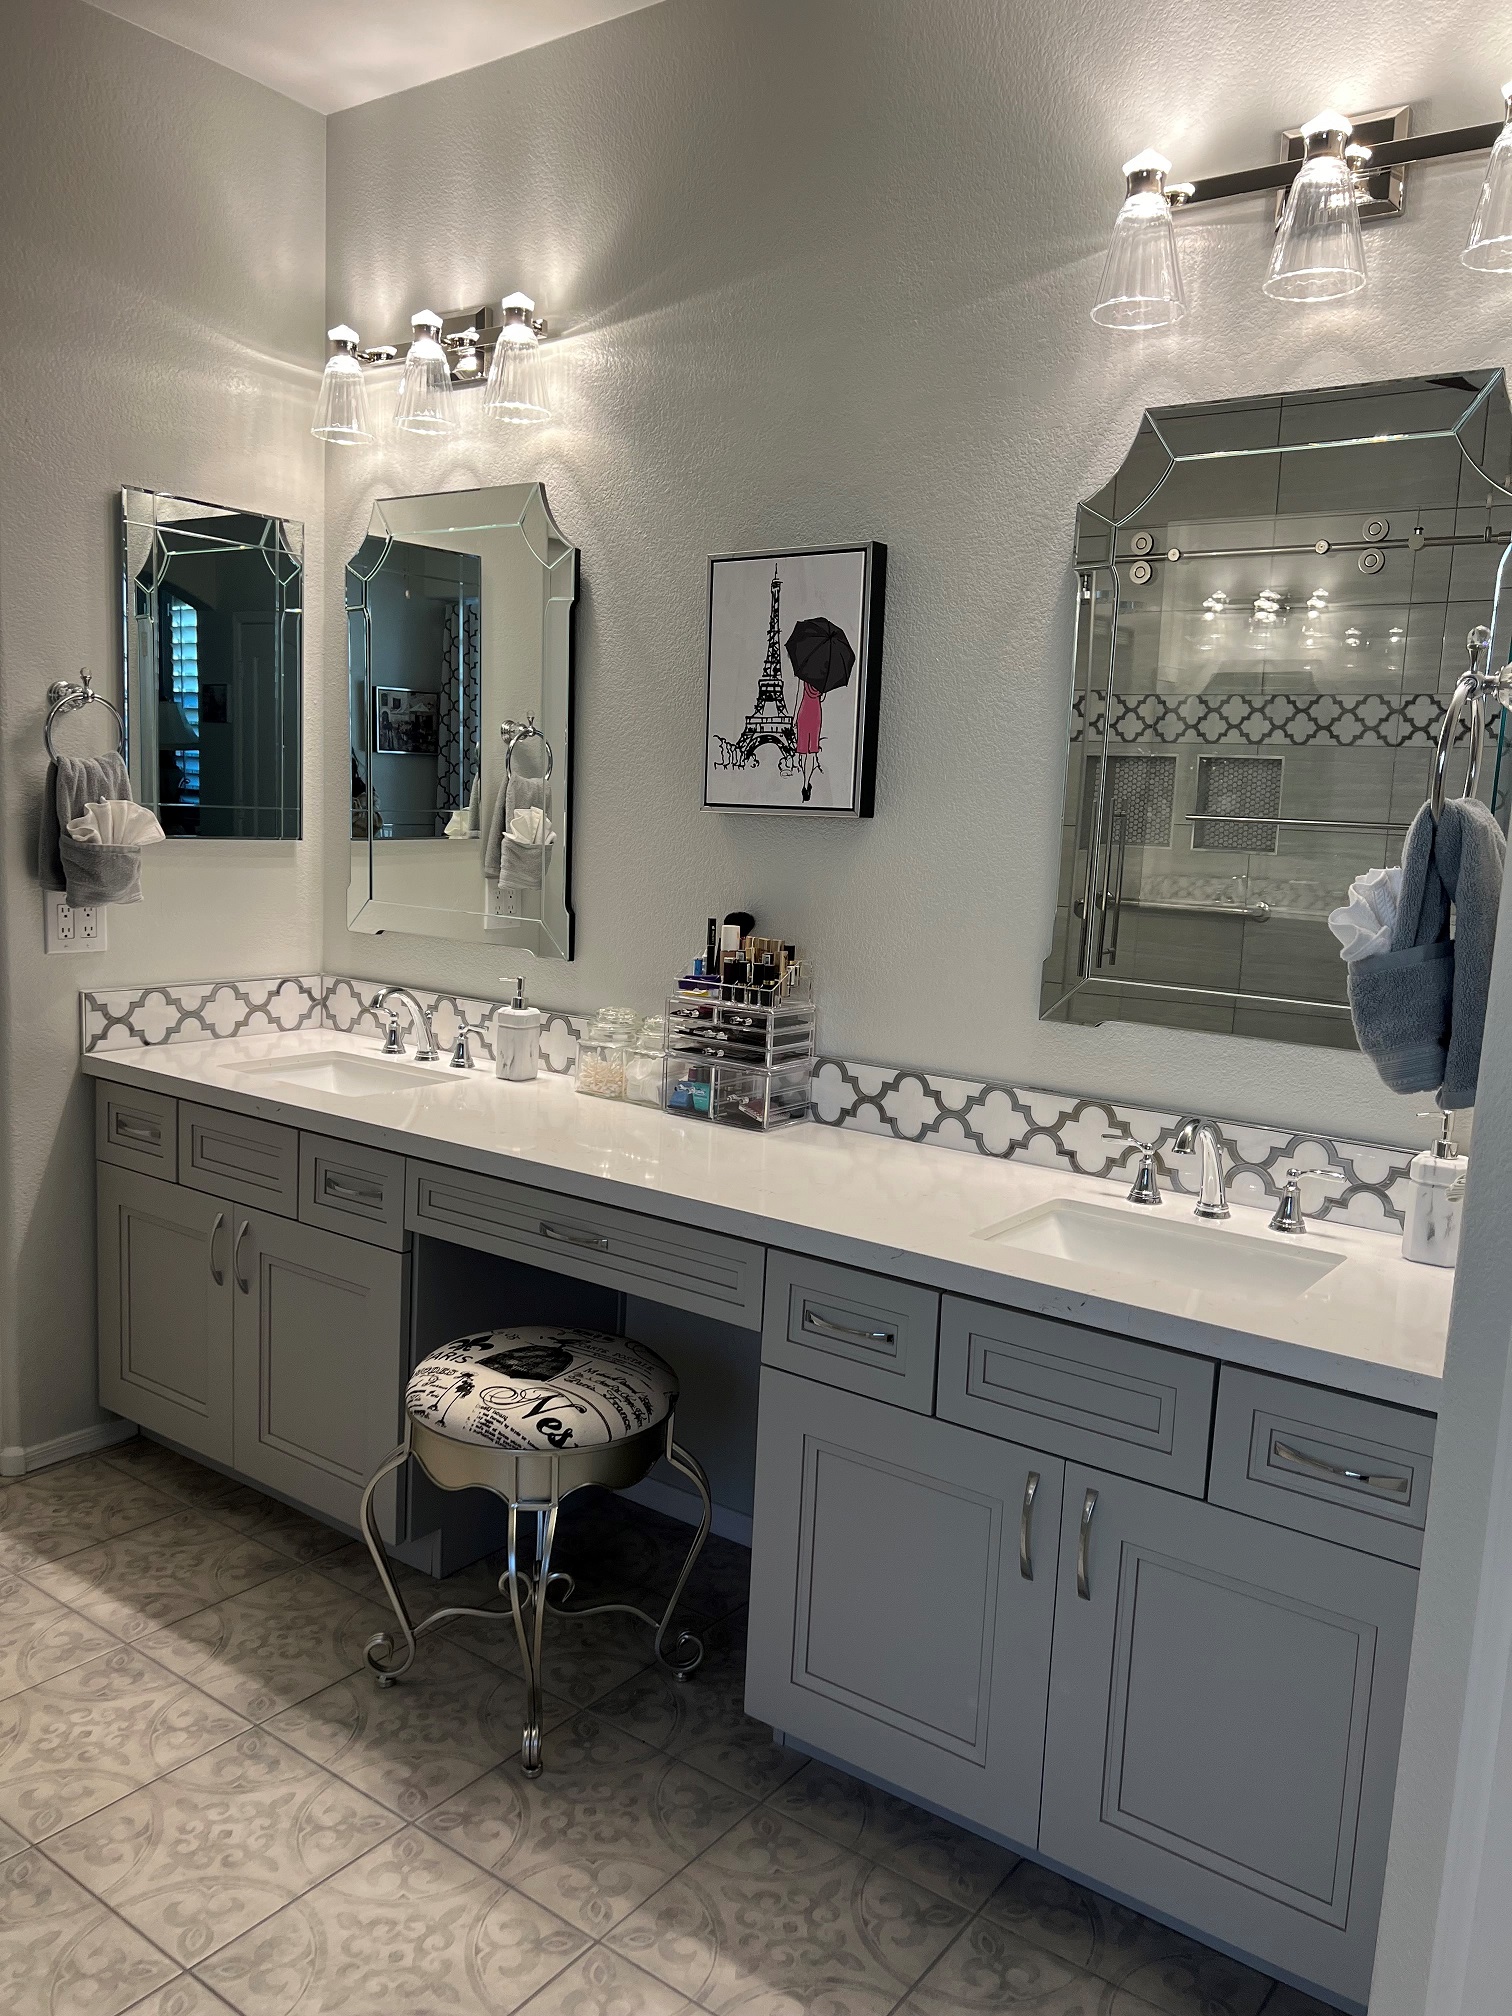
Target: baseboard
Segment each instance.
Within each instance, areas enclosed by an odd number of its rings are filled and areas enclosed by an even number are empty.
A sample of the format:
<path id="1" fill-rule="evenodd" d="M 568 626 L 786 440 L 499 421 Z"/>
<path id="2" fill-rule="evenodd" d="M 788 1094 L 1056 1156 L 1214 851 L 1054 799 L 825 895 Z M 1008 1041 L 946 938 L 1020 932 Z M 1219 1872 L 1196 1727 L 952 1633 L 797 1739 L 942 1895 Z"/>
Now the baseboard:
<path id="1" fill-rule="evenodd" d="M 619 1495 L 691 1525 L 697 1525 L 700 1515 L 699 1501 L 693 1494 L 653 1479 L 644 1480 L 621 1491 Z M 752 1544 L 752 1517 L 715 1504 L 713 1508 L 712 1532 L 749 1549 Z"/>
<path id="2" fill-rule="evenodd" d="M 132 1439 L 139 1433 L 135 1424 L 124 1420 L 112 1419 L 38 1444 L 26 1446 L 10 1445 L 0 1450 L 0 1476 L 15 1478 Z"/>

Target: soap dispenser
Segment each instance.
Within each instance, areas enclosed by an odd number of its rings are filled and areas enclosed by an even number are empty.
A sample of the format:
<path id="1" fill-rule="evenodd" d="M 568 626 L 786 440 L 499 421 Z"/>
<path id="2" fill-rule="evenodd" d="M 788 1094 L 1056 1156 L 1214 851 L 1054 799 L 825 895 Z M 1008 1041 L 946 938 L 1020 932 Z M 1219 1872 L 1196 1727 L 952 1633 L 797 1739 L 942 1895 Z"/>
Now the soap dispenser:
<path id="1" fill-rule="evenodd" d="M 494 1041 L 496 1073 L 499 1078 L 519 1082 L 533 1081 L 538 1074 L 541 1015 L 539 1008 L 525 1006 L 524 979 L 516 978 L 513 1003 L 498 1009 L 495 1016 Z"/>
<path id="2" fill-rule="evenodd" d="M 1410 1261 L 1446 1267 L 1456 1265 L 1468 1158 L 1458 1153 L 1451 1135 L 1452 1114 L 1444 1112 L 1439 1138 L 1432 1148 L 1415 1154 L 1409 1166 L 1409 1193 L 1403 1237 L 1403 1256 Z M 1421 1117 L 1440 1117 L 1424 1113 Z"/>

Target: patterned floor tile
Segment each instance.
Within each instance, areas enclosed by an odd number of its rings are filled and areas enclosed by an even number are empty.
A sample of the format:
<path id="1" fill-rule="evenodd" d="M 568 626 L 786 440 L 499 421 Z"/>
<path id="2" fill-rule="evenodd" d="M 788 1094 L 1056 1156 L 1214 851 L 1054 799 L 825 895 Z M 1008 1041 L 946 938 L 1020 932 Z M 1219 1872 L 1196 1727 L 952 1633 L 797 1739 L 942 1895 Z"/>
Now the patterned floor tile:
<path id="1" fill-rule="evenodd" d="M 870 1860 L 877 1861 L 957 1904 L 974 1911 L 992 1894 L 1019 1859 L 1016 1854 L 815 1760 L 807 1764 L 769 1799 L 773 1809 L 803 1823 Z"/>
<path id="2" fill-rule="evenodd" d="M 900 2004 L 894 2016 L 1155 2016 L 1150 2007 L 1086 1970 L 1079 1968 L 986 1918 L 978 1917 L 952 1942 L 943 1955 Z"/>
<path id="3" fill-rule="evenodd" d="M 230 1492 L 218 1497 L 210 1508 L 214 1517 L 233 1526 L 237 1530 L 300 1563 L 314 1562 L 349 1544 L 349 1534 L 317 1520 L 247 1486 L 233 1486 Z"/>
<path id="4" fill-rule="evenodd" d="M 613 1492 L 590 1489 L 573 1494 L 560 1515 L 553 1565 L 574 1575 L 579 1601 L 632 1600 L 659 1614 L 677 1581 L 696 1530 L 688 1524 L 626 1501 Z M 749 1597 L 750 1550 L 712 1533 L 706 1540 L 680 1604 L 680 1615 L 690 1624 L 715 1621 L 745 1605 Z"/>
<path id="5" fill-rule="evenodd" d="M 74 1554 L 163 1518 L 178 1508 L 171 1498 L 96 1458 L 87 1458 L 0 1485 L 0 1567 L 23 1572 L 40 1564 Z"/>
<path id="6" fill-rule="evenodd" d="M 186 1968 L 203 1959 L 396 1831 L 400 1824 L 392 1814 L 259 1730 L 252 1730 L 49 1839 L 48 1856 Z"/>
<path id="7" fill-rule="evenodd" d="M 23 1850 L 27 1845 L 23 1836 L 4 1822 L 0 1820 L 0 1862 Z"/>
<path id="8" fill-rule="evenodd" d="M 30 1570 L 26 1579 L 118 1636 L 129 1640 L 234 1595 L 287 1570 L 288 1558 L 196 1511 L 177 1509 L 151 1526 Z"/>
<path id="9" fill-rule="evenodd" d="M 608 1945 L 718 2016 L 797 2016 L 797 2012 L 823 2010 L 827 2016 L 885 2016 L 968 1921 L 964 1910 L 770 1811 L 759 1807 L 610 1935 Z"/>
<path id="10" fill-rule="evenodd" d="M 119 2016 L 178 1972 L 174 1964 L 34 1848 L 0 1863 L 0 2008 L 19 2016 Z"/>
<path id="11" fill-rule="evenodd" d="M 126 1645 L 112 1652 L 0 1703 L 0 1817 L 30 1840 L 40 1840 L 243 1732 L 242 1719 Z"/>
<path id="12" fill-rule="evenodd" d="M 236 1481 L 142 1434 L 134 1440 L 115 1445 L 100 1455 L 102 1463 L 183 1503 L 207 1511 L 220 1499 L 245 1488 Z"/>
<path id="13" fill-rule="evenodd" d="M 679 1682 L 655 1664 L 596 1703 L 594 1712 L 756 1800 L 764 1797 L 794 1775 L 806 1761 L 800 1753 L 772 1744 L 770 1727 L 746 1716 L 744 1708 L 744 1621 L 732 1621 L 709 1628 L 704 1634 L 705 1661 L 687 1682 Z"/>
<path id="14" fill-rule="evenodd" d="M 1033 1944 L 1094 1974 L 1170 2016 L 1257 2016 L 1272 1986 L 1271 1979 L 1025 1859 L 1013 1870 L 985 1908 L 987 1917 Z"/>
<path id="15" fill-rule="evenodd" d="M 586 1713 L 554 1732 L 544 1775 L 528 1781 L 513 1761 L 489 1773 L 427 1816 L 424 1829 L 586 1932 L 602 1936 L 741 1819 L 751 1803 L 727 1787 Z"/>
<path id="16" fill-rule="evenodd" d="M 197 1612 L 139 1642 L 144 1652 L 253 1722 L 262 1721 L 364 1666 L 364 1647 L 371 1637 L 392 1625 L 391 1615 L 313 1569 L 301 1568 L 278 1576 L 220 1604 Z"/>
<path id="17" fill-rule="evenodd" d="M 1263 2016 L 1338 2016 L 1335 2010 L 1301 1991 L 1283 1984 L 1277 1984 L 1270 2000 L 1263 2005 Z"/>
<path id="18" fill-rule="evenodd" d="M 117 1642 L 111 1634 L 58 1603 L 25 1580 L 0 1570 L 0 1699 L 22 1691 L 105 1652 Z"/>
<path id="19" fill-rule="evenodd" d="M 320 1557 L 319 1568 L 322 1574 L 387 1609 L 388 1601 L 366 1545 L 359 1541 L 348 1540 L 333 1551 Z M 396 1561 L 390 1561 L 390 1568 L 415 1616 L 424 1615 L 441 1600 L 456 1600 L 449 1596 L 442 1598 L 439 1593 L 449 1586 Z"/>
<path id="20" fill-rule="evenodd" d="M 543 1684 L 547 1690 L 576 1708 L 587 1707 L 646 1668 L 654 1659 L 654 1633 L 643 1623 L 622 1613 L 581 1618 L 552 1614 L 548 1608 L 543 1637 Z M 506 1606 L 496 1609 L 497 1622 L 463 1618 L 443 1628 L 448 1639 L 518 1675 L 523 1667 L 511 1614 Z"/>
<path id="21" fill-rule="evenodd" d="M 408 1829 L 318 1886 L 207 1961 L 199 1971 L 204 1982 L 246 2016 L 377 2016 L 381 2012 L 445 2012 L 445 2016 L 510 2016 L 587 1947 L 583 1935 L 423 1834 Z"/>
<path id="22" fill-rule="evenodd" d="M 341 1681 L 271 1719 L 265 1726 L 300 1752 L 333 1771 L 406 1819 L 417 1819 L 519 1749 L 522 1700 L 519 1681 L 443 1640 L 424 1641 L 412 1672 L 393 1687 L 383 1689 L 367 1670 Z M 547 1727 L 568 1713 L 563 1703 L 551 1702 Z"/>
<path id="23" fill-rule="evenodd" d="M 561 1973 L 525 2005 L 519 2016 L 702 2016 L 696 2005 L 605 1947 L 597 1945 Z"/>
<path id="24" fill-rule="evenodd" d="M 127 2016 L 231 2016 L 229 2006 L 187 1973 L 180 1975 L 165 1987 L 132 2007 Z"/>

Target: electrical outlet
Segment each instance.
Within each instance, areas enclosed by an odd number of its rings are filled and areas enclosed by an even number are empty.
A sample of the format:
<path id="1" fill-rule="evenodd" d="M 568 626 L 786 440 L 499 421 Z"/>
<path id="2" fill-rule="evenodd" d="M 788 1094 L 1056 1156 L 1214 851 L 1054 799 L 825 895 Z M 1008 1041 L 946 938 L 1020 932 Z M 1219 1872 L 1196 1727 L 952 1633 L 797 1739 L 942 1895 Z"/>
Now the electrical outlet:
<path id="1" fill-rule="evenodd" d="M 105 950 L 107 943 L 106 910 L 101 906 L 70 907 L 63 893 L 47 892 L 45 899 L 45 949 L 48 954 L 96 953 Z"/>

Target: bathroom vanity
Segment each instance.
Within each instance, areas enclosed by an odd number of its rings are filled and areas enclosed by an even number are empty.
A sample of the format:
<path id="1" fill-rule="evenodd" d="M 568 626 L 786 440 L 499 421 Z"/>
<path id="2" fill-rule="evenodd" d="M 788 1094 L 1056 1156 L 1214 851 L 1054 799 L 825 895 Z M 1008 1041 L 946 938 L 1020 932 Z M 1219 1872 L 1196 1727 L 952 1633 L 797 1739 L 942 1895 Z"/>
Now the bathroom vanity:
<path id="1" fill-rule="evenodd" d="M 545 1316 L 617 1328 L 628 1296 L 733 1326 L 761 1361 L 747 1706 L 800 1749 L 829 1757 L 1352 2008 L 1366 2003 L 1383 1877 L 1452 1276 L 1406 1265 L 1386 1236 L 1327 1224 L 1287 1241 L 1253 1209 L 1199 1228 L 1182 1197 L 1141 1213 L 1109 1182 L 817 1128 L 759 1137 L 577 1097 L 562 1078 L 523 1086 L 381 1056 L 372 1041 L 320 1031 L 96 1053 L 101 1400 L 133 1422 L 327 1517 L 353 1526 L 362 1483 L 398 1442 L 404 1380 L 416 1357 L 470 1327 Z M 398 1552 L 438 1573 L 492 1543 L 467 1507 L 411 1477 L 383 1510 Z"/>

